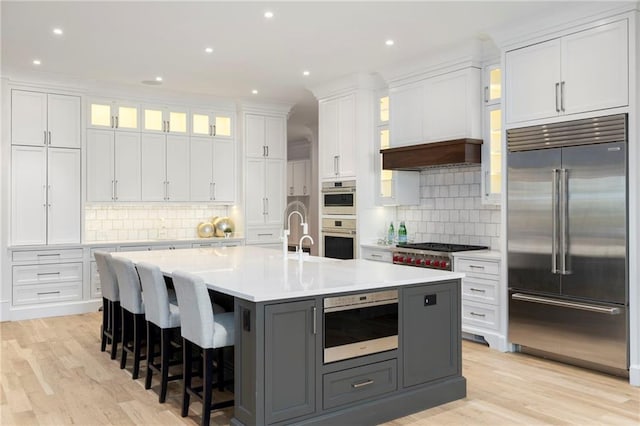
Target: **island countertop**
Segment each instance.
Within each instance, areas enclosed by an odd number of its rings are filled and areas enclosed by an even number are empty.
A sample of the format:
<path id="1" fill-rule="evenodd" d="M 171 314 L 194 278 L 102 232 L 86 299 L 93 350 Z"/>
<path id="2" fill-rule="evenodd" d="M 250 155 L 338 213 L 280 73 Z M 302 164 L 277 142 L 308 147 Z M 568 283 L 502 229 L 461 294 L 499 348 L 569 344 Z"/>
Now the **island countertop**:
<path id="1" fill-rule="evenodd" d="M 170 276 L 176 270 L 186 271 L 202 277 L 209 288 L 233 296 L 253 302 L 261 302 L 375 289 L 464 278 L 464 274 L 455 272 L 418 268 L 359 259 L 351 260 L 339 260 L 310 256 L 305 256 L 301 261 L 294 252 L 285 256 L 281 251 L 251 246 L 234 247 L 204 248 L 134 252 L 115 252 L 111 256 L 126 258 L 136 263 L 145 262 L 158 265 L 164 274 Z"/>

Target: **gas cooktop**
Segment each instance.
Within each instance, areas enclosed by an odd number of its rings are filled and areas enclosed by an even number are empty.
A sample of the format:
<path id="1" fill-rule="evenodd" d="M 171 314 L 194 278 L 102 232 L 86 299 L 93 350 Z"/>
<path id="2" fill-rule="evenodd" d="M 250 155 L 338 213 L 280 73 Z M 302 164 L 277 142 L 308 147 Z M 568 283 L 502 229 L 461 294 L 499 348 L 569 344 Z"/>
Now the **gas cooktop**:
<path id="1" fill-rule="evenodd" d="M 488 249 L 488 247 L 484 246 L 454 244 L 442 243 L 427 242 L 425 243 L 404 243 L 395 245 L 398 248 L 407 248 L 421 250 L 427 250 L 441 252 L 448 252 L 446 253 L 454 252 L 475 250 L 479 250 Z"/>

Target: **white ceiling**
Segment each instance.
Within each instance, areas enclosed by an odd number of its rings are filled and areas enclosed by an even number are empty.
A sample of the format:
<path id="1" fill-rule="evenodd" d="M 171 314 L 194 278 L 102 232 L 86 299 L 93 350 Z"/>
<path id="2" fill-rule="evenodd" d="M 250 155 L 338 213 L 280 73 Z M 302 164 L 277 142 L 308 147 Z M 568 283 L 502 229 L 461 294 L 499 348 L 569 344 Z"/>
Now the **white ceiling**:
<path id="1" fill-rule="evenodd" d="M 356 72 L 374 72 L 398 63 L 422 60 L 432 51 L 467 40 L 486 37 L 488 29 L 562 9 L 576 2 L 505 1 L 499 2 L 474 1 L 420 2 L 376 1 L 342 2 L 310 1 L 282 2 L 202 1 L 86 2 L 13 2 L 2 0 L 1 5 L 2 75 L 61 76 L 99 82 L 142 86 L 142 81 L 162 76 L 164 81 L 157 91 L 187 92 L 243 99 L 266 100 L 295 104 L 289 127 L 290 139 L 301 138 L 317 123 L 317 105 L 308 89 Z M 65 33 L 61 36 L 52 35 L 53 27 L 61 27 Z M 276 15 L 269 20 L 262 15 L 269 9 Z M 385 45 L 386 39 L 394 39 L 395 45 L 391 47 Z M 37 57 L 43 63 L 36 68 L 32 62 Z M 209 46 L 215 51 L 207 55 L 203 49 Z M 302 70 L 310 70 L 310 76 L 304 78 Z M 259 95 L 251 95 L 251 89 L 258 89 Z"/>

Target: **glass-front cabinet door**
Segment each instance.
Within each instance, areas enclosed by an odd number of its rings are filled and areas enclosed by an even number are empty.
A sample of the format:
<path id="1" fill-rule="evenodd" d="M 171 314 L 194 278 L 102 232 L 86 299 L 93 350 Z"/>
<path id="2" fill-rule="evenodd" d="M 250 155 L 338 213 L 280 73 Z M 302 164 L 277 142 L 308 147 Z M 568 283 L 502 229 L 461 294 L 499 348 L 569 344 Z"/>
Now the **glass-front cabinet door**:
<path id="1" fill-rule="evenodd" d="M 145 132 L 158 133 L 181 134 L 185 135 L 188 134 L 188 113 L 187 109 L 177 108 L 172 108 L 152 106 L 144 106 L 142 115 L 143 125 L 142 130 Z"/>
<path id="2" fill-rule="evenodd" d="M 126 131 L 140 131 L 139 122 L 139 113 L 140 109 L 138 105 L 121 101 L 101 100 L 93 100 L 89 102 L 88 122 L 88 127 L 100 129 L 114 129 Z"/>
<path id="3" fill-rule="evenodd" d="M 233 137 L 232 126 L 232 121 L 231 114 L 227 113 L 208 112 L 195 110 L 191 110 L 191 135 L 196 136 L 205 136 L 229 139 Z"/>
<path id="4" fill-rule="evenodd" d="M 501 100 L 502 96 L 502 76 L 501 69 L 499 64 L 492 64 L 484 68 L 484 134 L 484 140 L 482 152 L 482 184 L 483 202 L 489 204 L 499 204 L 502 190 L 502 147 L 503 143 L 502 110 Z"/>

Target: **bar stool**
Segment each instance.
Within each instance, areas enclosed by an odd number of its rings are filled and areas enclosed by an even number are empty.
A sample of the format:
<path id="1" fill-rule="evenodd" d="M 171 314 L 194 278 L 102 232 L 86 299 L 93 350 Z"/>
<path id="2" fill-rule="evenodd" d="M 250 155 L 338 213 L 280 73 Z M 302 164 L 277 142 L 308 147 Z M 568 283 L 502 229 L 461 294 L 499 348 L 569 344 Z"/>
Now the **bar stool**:
<path id="1" fill-rule="evenodd" d="M 134 265 L 130 260 L 121 258 L 113 258 L 113 267 L 115 271 L 120 292 L 122 319 L 122 347 L 120 368 L 124 369 L 126 365 L 127 352 L 133 353 L 133 365 L 132 378 L 137 379 L 139 375 L 140 361 L 147 358 L 141 356 L 141 349 L 145 326 L 145 306 L 142 299 L 142 294 L 140 280 Z"/>
<path id="2" fill-rule="evenodd" d="M 181 309 L 181 334 L 183 338 L 183 388 L 182 417 L 187 417 L 191 394 L 203 403 L 201 425 L 209 425 L 211 410 L 233 406 L 233 400 L 212 404 L 213 386 L 214 354 L 217 354 L 217 382 L 219 390 L 224 388 L 224 378 L 223 347 L 234 346 L 234 312 L 214 314 L 212 304 L 206 287 L 202 279 L 194 275 L 180 271 L 174 271 L 172 275 L 179 306 L 190 307 Z M 195 388 L 191 386 L 192 372 L 192 352 L 195 347 L 202 351 L 203 384 L 202 388 Z"/>
<path id="3" fill-rule="evenodd" d="M 180 309 L 174 304 L 170 303 L 169 293 L 162 273 L 157 266 L 141 262 L 136 265 L 138 271 L 143 292 L 145 307 L 147 346 L 147 366 L 145 384 L 145 389 L 150 389 L 154 370 L 160 374 L 161 386 L 159 397 L 159 403 L 165 403 L 168 382 L 173 380 L 182 379 L 182 374 L 169 376 L 169 370 L 171 358 L 175 349 L 181 349 L 181 345 L 174 347 L 171 337 L 180 330 Z M 156 339 L 160 335 L 160 363 L 154 363 Z"/>
<path id="4" fill-rule="evenodd" d="M 117 347 L 121 337 L 120 333 L 121 329 L 121 311 L 119 289 L 116 276 L 113 267 L 111 253 L 100 251 L 95 251 L 94 255 L 100 279 L 103 302 L 103 320 L 101 334 L 101 351 L 105 352 L 107 343 L 111 343 L 111 359 L 115 359 L 117 354 Z"/>

